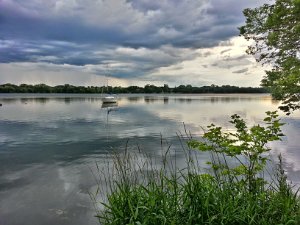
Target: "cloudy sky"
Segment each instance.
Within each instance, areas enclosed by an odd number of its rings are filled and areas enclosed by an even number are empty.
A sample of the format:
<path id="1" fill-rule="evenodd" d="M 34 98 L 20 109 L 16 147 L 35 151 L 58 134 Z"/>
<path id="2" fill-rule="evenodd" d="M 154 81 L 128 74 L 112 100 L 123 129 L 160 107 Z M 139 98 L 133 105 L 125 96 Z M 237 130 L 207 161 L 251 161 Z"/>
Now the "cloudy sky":
<path id="1" fill-rule="evenodd" d="M 264 1 L 258 0 L 241 1 L 235 0 L 62 0 L 0 0 L 0 83 L 45 83 L 51 85 L 68 83 L 76 85 L 90 85 L 99 86 L 106 83 L 105 74 L 109 74 L 109 84 L 123 86 L 152 84 L 159 85 L 167 83 L 171 86 L 182 84 L 190 84 L 197 86 L 214 84 L 221 85 L 226 84 L 242 86 L 258 86 L 265 70 L 250 56 L 246 55 L 245 51 L 249 42 L 238 36 L 238 28 L 245 20 L 241 11 L 245 8 L 259 6 Z"/>

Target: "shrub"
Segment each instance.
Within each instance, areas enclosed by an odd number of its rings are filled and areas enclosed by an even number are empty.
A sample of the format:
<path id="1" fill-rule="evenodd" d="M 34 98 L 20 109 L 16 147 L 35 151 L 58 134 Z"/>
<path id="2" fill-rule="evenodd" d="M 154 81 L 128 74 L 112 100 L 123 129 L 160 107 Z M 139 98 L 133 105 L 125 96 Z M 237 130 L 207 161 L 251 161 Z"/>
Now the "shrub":
<path id="1" fill-rule="evenodd" d="M 267 146 L 267 142 L 279 140 L 282 135 L 280 128 L 282 125 L 276 112 L 267 112 L 264 126 L 258 125 L 248 128 L 244 120 L 237 115 L 233 115 L 230 122 L 236 127 L 236 132 L 223 132 L 221 127 L 217 127 L 212 124 L 204 134 L 201 141 L 193 139 L 188 140 L 188 147 L 202 151 L 210 151 L 212 159 L 209 163 L 213 173 L 200 174 L 194 160 L 188 159 L 185 170 L 177 170 L 167 159 L 168 152 L 162 157 L 163 166 L 159 167 L 151 160 L 140 160 L 139 156 L 127 153 L 116 156 L 114 163 L 114 174 L 109 174 L 110 178 L 108 184 L 110 190 L 106 201 L 102 201 L 103 210 L 97 212 L 97 216 L 101 224 L 143 224 L 147 225 L 156 224 L 217 224 L 232 225 L 267 224 L 300 224 L 300 201 L 298 195 L 292 191 L 292 187 L 287 183 L 287 179 L 282 166 L 282 161 L 281 157 L 272 183 L 268 182 L 258 174 L 263 171 L 268 159 L 265 153 L 271 150 Z M 234 158 L 238 164 L 233 166 L 227 162 L 230 158 Z"/>

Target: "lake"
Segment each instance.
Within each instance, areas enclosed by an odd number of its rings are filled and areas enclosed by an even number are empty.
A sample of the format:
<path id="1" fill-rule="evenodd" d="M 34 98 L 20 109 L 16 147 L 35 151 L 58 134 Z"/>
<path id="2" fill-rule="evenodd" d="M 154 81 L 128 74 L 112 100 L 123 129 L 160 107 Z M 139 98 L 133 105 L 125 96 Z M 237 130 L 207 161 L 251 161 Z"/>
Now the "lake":
<path id="1" fill-rule="evenodd" d="M 95 190 L 97 182 L 93 174 L 97 163 L 104 167 L 114 153 L 123 152 L 127 144 L 127 150 L 134 152 L 140 150 L 155 157 L 161 155 L 162 149 L 170 146 L 179 163 L 184 157 L 181 151 L 179 136 L 185 133 L 185 129 L 197 138 L 202 132 L 202 128 L 212 123 L 222 126 L 229 131 L 232 127 L 228 121 L 231 115 L 236 113 L 244 117 L 249 125 L 262 122 L 265 111 L 276 110 L 279 103 L 272 100 L 270 96 L 265 94 L 183 95 L 119 95 L 118 107 L 102 107 L 101 95 L 59 94 L 0 94 L 0 153 L 0 224 L 11 225 L 51 225 L 78 224 L 93 225 L 98 223 L 94 217 L 95 213 L 89 194 Z M 297 112 L 288 117 L 281 113 L 282 119 L 286 124 L 283 129 L 286 135 L 281 142 L 273 143 L 271 156 L 275 158 L 277 154 L 282 153 L 288 177 L 294 184 L 300 184 L 300 113 Z M 203 163 L 209 158 L 203 153 Z"/>

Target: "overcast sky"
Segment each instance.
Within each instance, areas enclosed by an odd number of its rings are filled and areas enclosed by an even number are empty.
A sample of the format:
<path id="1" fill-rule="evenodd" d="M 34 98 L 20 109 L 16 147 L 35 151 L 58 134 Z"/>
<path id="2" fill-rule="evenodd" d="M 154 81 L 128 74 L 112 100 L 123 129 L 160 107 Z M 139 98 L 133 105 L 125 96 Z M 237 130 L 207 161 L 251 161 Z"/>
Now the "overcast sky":
<path id="1" fill-rule="evenodd" d="M 245 1 L 233 0 L 0 0 L 0 83 L 45 83 L 51 85 L 68 83 L 76 85 L 90 85 L 99 86 L 106 83 L 105 74 L 109 74 L 109 84 L 123 86 L 153 84 L 159 85 L 167 83 L 171 86 L 182 84 L 191 84 L 195 86 L 200 86 L 214 84 L 221 85 L 226 84 L 242 86 L 258 86 L 265 70 L 250 56 L 246 55 L 245 51 L 249 42 L 238 36 L 238 27 L 244 24 L 245 19 L 242 13 L 243 8 L 259 6 L 264 1 L 258 0 L 249 0 Z"/>

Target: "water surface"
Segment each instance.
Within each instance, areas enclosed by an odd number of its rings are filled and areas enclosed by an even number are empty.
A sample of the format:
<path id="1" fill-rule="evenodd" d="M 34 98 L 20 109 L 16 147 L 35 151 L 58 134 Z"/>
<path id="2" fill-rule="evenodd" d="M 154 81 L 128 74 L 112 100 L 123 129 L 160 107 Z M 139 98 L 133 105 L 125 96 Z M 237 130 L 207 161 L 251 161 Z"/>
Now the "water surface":
<path id="1" fill-rule="evenodd" d="M 185 133 L 183 124 L 195 136 L 200 135 L 202 128 L 211 123 L 232 129 L 228 122 L 230 115 L 236 113 L 245 118 L 248 124 L 254 124 L 262 121 L 265 111 L 277 109 L 278 102 L 272 100 L 269 95 L 261 94 L 244 95 L 240 94 L 228 95 L 120 95 L 117 107 L 102 107 L 101 95 L 57 95 L 1 94 L 0 101 L 3 105 L 0 109 L 0 224 L 13 225 L 55 224 L 59 225 L 68 224 L 85 224 L 90 225 L 97 224 L 93 207 L 88 193 L 94 190 L 96 183 L 91 171 L 97 162 L 104 167 L 112 152 L 122 152 L 128 142 L 128 151 L 135 151 L 139 149 L 153 156 L 161 155 L 161 136 L 164 140 L 164 145 L 169 145 L 179 161 L 183 157 L 178 136 Z M 289 179 L 296 184 L 300 182 L 300 154 L 299 150 L 300 144 L 298 140 L 300 136 L 300 113 L 295 113 L 289 117 L 282 115 L 285 124 L 284 131 L 286 135 L 280 143 L 272 144 L 273 149 L 272 156 L 282 152 Z M 203 154 L 203 163 L 208 158 Z"/>

